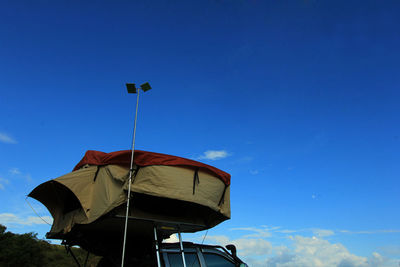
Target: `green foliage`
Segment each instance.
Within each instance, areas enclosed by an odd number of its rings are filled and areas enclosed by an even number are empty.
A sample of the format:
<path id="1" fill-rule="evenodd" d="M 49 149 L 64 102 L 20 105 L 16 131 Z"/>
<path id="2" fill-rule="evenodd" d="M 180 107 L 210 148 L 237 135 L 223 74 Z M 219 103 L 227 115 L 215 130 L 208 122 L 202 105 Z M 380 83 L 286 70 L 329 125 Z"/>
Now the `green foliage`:
<path id="1" fill-rule="evenodd" d="M 6 227 L 0 224 L 0 267 L 16 267 L 20 266 L 33 267 L 50 267 L 77 266 L 71 255 L 68 255 L 65 248 L 60 245 L 53 245 L 43 240 L 38 239 L 36 233 L 16 234 L 6 231 Z M 72 248 L 74 254 L 82 266 L 86 258 L 87 252 L 79 248 Z M 96 266 L 101 257 L 90 255 L 88 261 L 87 266 L 91 267 Z"/>

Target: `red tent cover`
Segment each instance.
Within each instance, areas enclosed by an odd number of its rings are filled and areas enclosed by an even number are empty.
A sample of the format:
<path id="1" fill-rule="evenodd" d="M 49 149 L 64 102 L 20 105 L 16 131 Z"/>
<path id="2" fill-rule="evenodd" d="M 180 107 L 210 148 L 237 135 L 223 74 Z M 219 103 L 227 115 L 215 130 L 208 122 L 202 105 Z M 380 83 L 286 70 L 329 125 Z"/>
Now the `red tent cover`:
<path id="1" fill-rule="evenodd" d="M 227 173 L 212 166 L 188 159 L 170 155 L 139 150 L 135 150 L 134 157 L 134 163 L 138 166 L 144 167 L 145 166 L 155 165 L 178 166 L 197 167 L 209 172 L 219 177 L 227 186 L 230 185 L 230 174 Z M 101 165 L 114 164 L 129 168 L 132 150 L 126 150 L 107 153 L 99 151 L 88 150 L 82 160 L 77 164 L 73 170 L 74 171 L 87 164 L 92 165 Z"/>

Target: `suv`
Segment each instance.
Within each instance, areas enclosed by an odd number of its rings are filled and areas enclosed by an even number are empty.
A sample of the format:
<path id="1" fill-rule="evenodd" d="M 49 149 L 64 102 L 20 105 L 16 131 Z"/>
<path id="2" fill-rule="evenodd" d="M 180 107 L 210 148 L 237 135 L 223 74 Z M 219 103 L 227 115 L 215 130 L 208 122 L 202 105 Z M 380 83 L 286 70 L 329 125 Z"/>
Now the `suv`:
<path id="1" fill-rule="evenodd" d="M 141 246 L 131 250 L 127 255 L 125 266 L 146 267 L 153 267 L 157 266 L 166 267 L 243 267 L 248 267 L 248 265 L 238 258 L 236 254 L 236 249 L 234 245 L 227 245 L 226 248 L 220 246 L 197 244 L 189 242 L 182 242 L 185 261 L 185 264 L 183 263 L 182 252 L 180 248 L 180 242 L 176 243 L 161 243 L 159 249 L 160 260 L 159 265 L 157 263 L 156 252 L 152 246 L 144 246 L 141 242 Z M 101 259 L 97 266 L 98 267 L 109 267 L 113 266 L 117 267 L 121 266 L 120 259 L 120 254 L 110 255 Z M 227 249 L 231 251 L 230 253 Z"/>
<path id="2" fill-rule="evenodd" d="M 189 242 L 183 242 L 185 260 L 186 262 L 186 267 L 248 267 L 245 263 L 237 257 L 235 245 L 228 245 L 227 248 L 232 251 L 229 253 L 224 247 L 220 246 L 197 244 Z M 165 267 L 184 267 L 179 243 L 163 243 L 160 249 L 161 257 Z"/>

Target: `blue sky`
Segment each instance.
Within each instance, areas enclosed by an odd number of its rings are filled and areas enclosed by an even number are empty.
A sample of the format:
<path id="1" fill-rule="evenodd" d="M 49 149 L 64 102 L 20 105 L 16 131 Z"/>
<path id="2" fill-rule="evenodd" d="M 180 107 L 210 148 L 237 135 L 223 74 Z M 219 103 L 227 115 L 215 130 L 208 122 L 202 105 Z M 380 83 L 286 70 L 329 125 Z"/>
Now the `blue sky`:
<path id="1" fill-rule="evenodd" d="M 38 232 L 42 238 L 50 226 L 41 223 L 26 203 L 25 196 L 38 184 L 69 172 L 88 149 L 108 152 L 130 148 L 135 104 L 135 97 L 126 94 L 125 82 L 150 82 L 154 89 L 141 96 L 136 144 L 139 149 L 198 159 L 232 174 L 232 219 L 209 231 L 205 242 L 236 242 L 241 254 L 254 266 L 344 266 L 397 266 L 400 260 L 399 169 L 400 148 L 399 103 L 400 67 L 399 3 L 395 1 L 219 1 L 86 1 L 0 1 L 0 174 L 0 222 L 14 232 Z M 44 207 L 30 199 L 41 216 L 48 216 Z M 191 240 L 201 239 L 202 234 L 184 236 Z"/>

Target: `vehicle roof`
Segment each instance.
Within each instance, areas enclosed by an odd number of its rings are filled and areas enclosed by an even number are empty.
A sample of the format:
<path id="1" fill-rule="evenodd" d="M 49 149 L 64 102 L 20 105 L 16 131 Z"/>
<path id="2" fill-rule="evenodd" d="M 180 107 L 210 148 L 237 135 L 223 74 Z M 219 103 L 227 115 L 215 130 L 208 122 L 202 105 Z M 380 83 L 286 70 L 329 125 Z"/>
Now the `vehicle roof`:
<path id="1" fill-rule="evenodd" d="M 225 248 L 219 245 L 198 244 L 197 243 L 189 242 L 182 242 L 184 248 L 197 248 L 195 247 L 204 248 L 212 248 L 216 249 L 217 248 L 221 249 L 226 252 L 228 252 Z M 175 248 L 180 246 L 179 242 L 175 242 L 177 243 L 162 243 L 162 248 Z"/>

